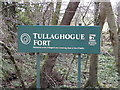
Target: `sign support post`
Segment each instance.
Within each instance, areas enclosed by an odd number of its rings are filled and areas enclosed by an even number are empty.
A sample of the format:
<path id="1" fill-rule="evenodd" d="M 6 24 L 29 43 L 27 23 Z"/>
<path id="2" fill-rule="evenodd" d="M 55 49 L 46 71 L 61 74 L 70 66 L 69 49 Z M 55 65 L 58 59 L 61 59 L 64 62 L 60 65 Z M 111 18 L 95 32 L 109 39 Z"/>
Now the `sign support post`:
<path id="1" fill-rule="evenodd" d="M 37 67 L 37 77 L 36 80 L 37 78 L 36 83 L 36 88 L 39 89 L 40 89 L 40 53 L 37 53 L 37 60 L 36 65 L 37 63 L 36 67 L 37 65 L 36 69 Z"/>
<path id="2" fill-rule="evenodd" d="M 77 85 L 78 83 L 78 88 L 80 88 L 80 79 L 81 67 L 81 54 L 78 54 L 78 81 Z"/>

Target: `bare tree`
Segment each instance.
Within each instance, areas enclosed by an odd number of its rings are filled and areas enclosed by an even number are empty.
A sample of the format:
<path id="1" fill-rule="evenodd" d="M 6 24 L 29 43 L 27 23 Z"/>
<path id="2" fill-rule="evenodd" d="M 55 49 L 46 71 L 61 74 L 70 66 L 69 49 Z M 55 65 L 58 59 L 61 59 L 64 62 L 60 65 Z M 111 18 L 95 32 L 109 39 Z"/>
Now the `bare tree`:
<path id="1" fill-rule="evenodd" d="M 98 55 L 96 54 L 92 54 L 90 58 L 90 64 L 89 73 L 89 77 L 87 82 L 85 86 L 85 88 L 88 87 L 93 87 L 94 88 L 99 86 L 98 82 L 98 78 L 97 74 L 98 70 Z M 105 13 L 105 9 L 103 8 L 103 4 L 100 4 L 100 14 L 99 11 L 99 2 L 95 2 L 95 6 L 94 21 L 94 25 L 100 25 L 101 27 L 101 32 L 103 27 L 103 26 L 105 22 L 106 16 L 104 13 Z"/>
<path id="2" fill-rule="evenodd" d="M 59 54 L 57 53 L 50 53 L 49 52 L 48 57 L 44 64 L 42 68 L 41 75 L 41 88 L 55 87 L 57 85 L 63 84 L 63 79 L 59 74 L 54 71 L 53 72 L 53 68 L 55 65 L 56 60 Z M 70 23 L 73 17 L 78 6 L 80 2 L 69 2 L 69 3 L 67 7 L 66 11 L 60 25 L 70 25 Z M 31 87 L 35 87 L 35 83 L 36 84 L 35 82 Z M 57 16 L 56 19 L 55 21 L 57 21 Z"/>
<path id="3" fill-rule="evenodd" d="M 118 69 L 119 79 L 118 81 L 119 85 L 119 89 L 120 87 L 120 2 L 118 2 L 117 9 L 117 20 L 118 32 Z"/>
<path id="4" fill-rule="evenodd" d="M 118 65 L 118 38 L 117 29 L 117 25 L 115 19 L 114 13 L 110 2 L 104 2 L 106 12 L 108 25 L 109 26 L 110 38 L 110 39 L 112 43 L 114 56 L 115 56 L 117 67 Z"/>
<path id="5" fill-rule="evenodd" d="M 90 60 L 90 65 L 89 74 L 89 78 L 85 86 L 86 87 L 97 87 L 98 85 L 98 78 L 97 80 L 98 76 L 97 78 L 97 72 L 98 64 L 97 66 L 98 62 L 98 55 L 96 54 L 92 54 Z M 94 25 L 99 25 L 99 17 L 98 19 L 99 13 L 99 2 L 96 3 L 95 1 L 95 7 L 94 20 Z"/>
<path id="6" fill-rule="evenodd" d="M 49 85 L 50 83 L 48 82 L 54 83 L 53 84 L 53 86 L 56 82 L 54 81 L 51 82 L 51 80 L 50 79 L 54 80 L 55 79 L 57 80 L 55 81 L 59 81 L 61 85 L 62 82 L 63 84 L 63 80 L 61 76 L 61 79 L 58 74 L 55 74 L 54 70 L 53 72 L 53 68 L 55 65 L 56 59 L 59 54 L 58 53 L 54 53 L 53 55 L 53 53 L 49 53 L 48 56 L 48 58 L 45 62 L 45 63 L 42 68 L 41 77 L 42 75 L 41 80 L 41 86 L 42 88 L 46 88 L 50 86 Z M 69 3 L 67 7 L 66 11 L 60 25 L 70 25 L 70 23 L 72 19 L 79 4 L 79 2 L 69 2 Z M 55 77 L 51 77 L 51 75 L 53 76 Z M 48 78 L 49 76 L 50 78 Z M 73 12 L 70 12 L 71 11 Z"/>
<path id="7" fill-rule="evenodd" d="M 107 17 L 108 27 L 109 25 L 110 39 L 112 44 L 114 56 L 115 56 L 116 64 L 116 65 L 118 68 L 119 78 L 120 76 L 120 58 L 119 60 L 120 55 L 119 51 L 119 47 L 118 44 L 119 46 L 118 39 L 119 41 L 118 34 L 120 32 L 117 32 L 117 28 L 118 30 L 117 25 L 115 19 L 114 13 L 112 7 L 111 2 L 105 2 L 103 3 L 105 10 L 105 12 Z M 120 78 L 119 79 L 120 81 Z"/>

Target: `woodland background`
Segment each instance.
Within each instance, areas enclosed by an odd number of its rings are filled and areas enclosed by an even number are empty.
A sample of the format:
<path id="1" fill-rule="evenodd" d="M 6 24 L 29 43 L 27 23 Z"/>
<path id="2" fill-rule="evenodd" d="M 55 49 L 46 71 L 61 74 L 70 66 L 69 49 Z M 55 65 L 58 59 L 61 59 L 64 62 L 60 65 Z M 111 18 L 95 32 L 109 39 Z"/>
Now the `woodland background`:
<path id="1" fill-rule="evenodd" d="M 58 0 L 49 2 L 44 1 L 40 2 L 33 2 L 35 1 L 25 2 L 24 0 L 16 2 L 10 1 L 0 1 L 0 82 L 0 87 L 3 88 L 36 88 L 36 57 L 37 57 L 35 53 L 17 53 L 17 25 L 37 25 L 71 25 L 76 26 L 80 25 L 85 26 L 92 26 L 101 25 L 101 54 L 97 55 L 98 54 L 82 54 L 81 67 L 81 88 L 120 88 L 120 1 L 112 3 L 110 2 L 95 2 L 92 0 L 88 2 L 82 1 L 72 2 L 75 0 L 70 0 L 70 2 L 63 2 L 62 0 Z M 41 56 L 42 58 L 40 66 L 41 66 L 41 88 L 77 88 L 77 58 L 78 58 L 77 54 L 46 53 L 42 53 Z"/>

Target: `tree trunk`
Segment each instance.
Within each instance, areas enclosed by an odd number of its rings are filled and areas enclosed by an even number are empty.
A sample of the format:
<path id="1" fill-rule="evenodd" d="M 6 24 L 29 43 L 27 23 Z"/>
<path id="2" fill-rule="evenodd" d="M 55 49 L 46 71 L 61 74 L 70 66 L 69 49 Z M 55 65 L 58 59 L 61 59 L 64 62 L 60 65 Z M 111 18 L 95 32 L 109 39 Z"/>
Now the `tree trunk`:
<path id="1" fill-rule="evenodd" d="M 90 58 L 90 64 L 89 73 L 89 77 L 87 82 L 85 86 L 86 89 L 86 87 L 90 87 L 94 88 L 99 86 L 98 81 L 97 71 L 98 65 L 98 54 L 92 54 Z M 95 10 L 94 21 L 94 25 L 100 25 L 101 27 L 101 32 L 105 21 L 106 15 L 105 16 L 104 11 L 105 11 L 102 4 L 100 6 L 100 14 L 99 14 L 98 10 L 99 12 L 99 2 L 95 3 Z"/>
<path id="2" fill-rule="evenodd" d="M 119 29 L 118 38 L 118 47 L 119 45 L 118 52 L 118 72 L 119 76 L 118 81 L 119 85 L 118 83 L 119 86 L 118 86 L 120 89 L 120 26 L 119 28 L 118 31 Z"/>
<path id="3" fill-rule="evenodd" d="M 63 84 L 63 80 L 61 76 L 60 78 L 60 76 L 55 74 L 55 72 L 53 72 L 53 68 L 55 64 L 57 56 L 60 55 L 58 53 L 54 53 L 53 55 L 53 53 L 49 53 L 48 58 L 42 68 L 42 72 L 41 75 L 42 73 L 41 78 L 41 88 L 47 88 L 51 86 L 49 86 L 50 84 L 54 86 L 56 85 Z M 79 4 L 79 2 L 69 2 L 68 6 L 67 7 L 66 11 L 62 20 L 61 25 L 70 25 L 70 23 L 72 19 L 72 18 L 74 15 L 77 8 Z M 58 79 L 56 80 L 60 82 L 59 83 L 54 81 L 54 79 Z M 72 12 L 66 12 L 69 11 L 75 11 L 71 13 Z M 55 21 L 57 21 L 57 16 L 56 19 Z M 56 77 L 51 77 L 51 76 L 55 76 Z"/>
<path id="4" fill-rule="evenodd" d="M 116 65 L 118 68 L 119 77 L 118 81 L 119 85 L 118 87 L 120 88 L 120 52 L 119 54 L 120 50 L 120 45 L 119 47 L 120 44 L 119 45 L 118 40 L 120 42 L 120 38 L 118 38 L 117 27 L 115 20 L 115 18 L 114 13 L 112 8 L 111 3 L 103 3 L 106 5 L 106 8 L 107 20 L 110 30 L 109 29 L 110 33 L 110 38 L 112 43 L 114 56 L 115 56 L 116 64 Z"/>
<path id="5" fill-rule="evenodd" d="M 0 21 L 0 30 L 2 30 L 2 11 L 1 13 L 2 9 L 2 2 L 0 0 L 0 18 L 1 16 Z M 1 35 L 2 33 L 2 31 L 0 31 Z M 2 38 L 1 36 L 0 38 Z"/>
<path id="6" fill-rule="evenodd" d="M 96 54 L 92 54 L 90 60 L 90 64 L 89 73 L 89 77 L 87 82 L 85 86 L 86 87 L 97 87 L 98 85 L 98 81 L 97 77 L 98 79 L 97 75 L 98 61 L 98 55 Z M 99 3 L 95 3 L 95 7 L 93 8 L 95 8 L 94 19 L 94 25 L 99 25 L 98 17 L 99 15 L 99 11 L 98 13 L 99 9 Z"/>
<path id="7" fill-rule="evenodd" d="M 59 76 L 54 75 L 55 76 L 57 77 L 51 77 L 49 76 L 54 76 L 51 74 L 56 74 L 51 72 L 54 72 L 52 71 L 56 61 L 56 59 L 58 55 L 58 53 L 52 54 L 54 53 L 49 53 L 48 56 L 47 61 L 46 59 L 45 63 L 42 68 L 41 76 L 41 80 L 40 84 L 41 82 L 41 87 L 44 88 L 50 87 L 50 85 L 52 83 L 55 85 L 51 85 L 51 86 L 55 86 L 56 84 L 57 83 L 53 80 L 53 82 L 49 79 L 54 79 L 52 78 L 56 79 L 54 78 L 59 79 L 60 79 L 59 82 L 60 80 L 63 85 L 63 79 L 61 78 L 56 78 L 60 76 L 58 75 Z M 61 4 L 62 0 L 61 2 L 57 1 L 56 9 L 54 14 L 53 15 L 52 21 L 52 25 L 57 25 L 58 24 L 58 20 L 61 6 Z M 50 80 L 51 82 L 50 84 L 49 82 Z M 48 75 L 49 77 L 47 77 Z"/>
<path id="8" fill-rule="evenodd" d="M 49 53 L 48 56 L 47 61 L 46 59 L 44 66 L 43 64 L 41 75 L 41 88 L 44 88 L 55 87 L 55 86 L 63 84 L 63 78 L 54 71 L 53 72 L 54 65 L 55 67 L 56 58 L 57 58 L 59 54 L 57 53 Z M 66 11 L 60 25 L 70 25 L 70 23 L 73 17 L 78 6 L 80 2 L 69 2 L 68 6 L 67 7 Z M 30 87 L 35 87 L 35 82 L 34 84 Z M 71 12 L 66 12 L 68 11 L 73 11 Z M 56 20 L 54 21 L 57 21 L 57 17 Z"/>
<path id="9" fill-rule="evenodd" d="M 97 77 L 98 79 L 97 74 L 98 60 L 98 55 L 96 54 L 92 54 L 90 58 L 90 67 L 89 74 L 89 78 L 85 86 L 85 89 L 87 87 L 91 87 L 95 88 L 95 87 L 99 86 L 98 81 Z"/>
<path id="10" fill-rule="evenodd" d="M 117 68 L 118 66 L 118 71 L 120 67 L 119 66 L 118 53 L 118 37 L 117 28 L 117 24 L 116 24 L 114 15 L 112 7 L 110 2 L 105 2 L 104 4 L 105 6 L 107 18 L 108 25 L 110 30 L 109 29 L 110 34 L 110 38 L 113 48 L 113 52 L 115 57 Z M 119 74 L 119 71 L 118 72 Z"/>
<path id="11" fill-rule="evenodd" d="M 110 38 L 112 43 L 113 49 L 113 50 L 115 57 L 117 65 L 118 65 L 118 37 L 117 30 L 117 26 L 115 22 L 115 18 L 114 15 L 111 4 L 110 2 L 105 2 L 105 4 L 104 2 L 105 6 L 107 18 L 108 25 L 110 30 L 109 29 L 110 34 Z"/>
<path id="12" fill-rule="evenodd" d="M 120 52 L 119 48 L 118 44 L 119 46 L 118 39 L 119 41 L 117 30 L 117 25 L 115 21 L 115 18 L 113 10 L 110 2 L 106 2 L 104 3 L 106 10 L 107 20 L 108 24 L 110 31 L 109 29 L 110 35 L 110 39 L 113 47 L 113 51 L 115 58 L 116 62 L 116 66 L 118 67 L 119 78 L 118 82 L 119 81 L 118 83 L 120 84 L 120 58 L 119 60 L 120 55 L 119 50 Z"/>
<path id="13" fill-rule="evenodd" d="M 117 15 L 117 20 L 118 32 L 118 71 L 119 77 L 118 81 L 119 85 L 118 83 L 119 86 L 118 86 L 120 89 L 120 2 L 119 2 L 117 7 L 118 17 Z"/>
<path id="14" fill-rule="evenodd" d="M 80 2 L 73 2 L 71 1 L 73 0 L 69 0 L 72 2 L 70 2 L 69 3 L 66 10 L 63 18 L 61 22 L 61 25 L 70 25 L 72 19 L 75 13 L 78 6 Z"/>
<path id="15" fill-rule="evenodd" d="M 40 79 L 41 83 L 40 81 L 41 85 L 41 88 L 48 88 L 52 86 L 56 87 L 54 86 L 58 85 L 56 84 L 57 82 L 55 82 L 55 79 L 60 79 L 57 81 L 60 81 L 61 84 L 63 84 L 63 79 L 59 76 L 61 75 L 55 75 L 55 72 L 53 72 L 53 68 L 55 64 L 57 56 L 60 55 L 58 53 L 54 53 L 53 55 L 53 53 L 49 53 L 48 56 L 47 61 L 46 59 L 45 63 L 42 68 L 41 75 L 41 81 Z M 57 25 L 58 23 L 58 18 L 59 18 L 58 14 L 60 13 L 61 3 L 60 4 L 58 0 L 56 7 L 56 10 L 53 16 L 52 21 L 52 25 Z M 55 77 L 50 77 L 53 76 Z M 61 78 L 58 78 L 59 77 Z"/>

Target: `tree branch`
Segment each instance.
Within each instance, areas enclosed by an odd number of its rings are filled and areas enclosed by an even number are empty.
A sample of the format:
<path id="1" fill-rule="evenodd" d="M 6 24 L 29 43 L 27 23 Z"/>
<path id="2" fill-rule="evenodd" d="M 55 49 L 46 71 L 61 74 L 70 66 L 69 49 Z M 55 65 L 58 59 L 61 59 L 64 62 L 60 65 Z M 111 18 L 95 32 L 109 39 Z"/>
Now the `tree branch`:
<path id="1" fill-rule="evenodd" d="M 10 51 L 9 47 L 5 45 L 5 43 L 1 41 L 0 40 L 0 45 L 4 46 L 3 47 L 7 52 L 10 57 L 11 60 L 14 66 L 15 66 L 16 72 L 20 81 L 23 88 L 23 90 L 25 90 L 25 85 L 23 81 L 21 76 L 20 69 L 18 67 L 17 62 L 16 64 L 15 59 Z"/>

